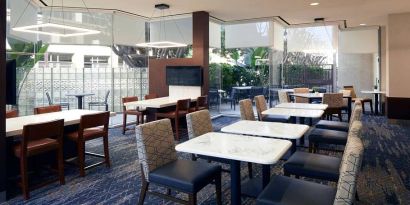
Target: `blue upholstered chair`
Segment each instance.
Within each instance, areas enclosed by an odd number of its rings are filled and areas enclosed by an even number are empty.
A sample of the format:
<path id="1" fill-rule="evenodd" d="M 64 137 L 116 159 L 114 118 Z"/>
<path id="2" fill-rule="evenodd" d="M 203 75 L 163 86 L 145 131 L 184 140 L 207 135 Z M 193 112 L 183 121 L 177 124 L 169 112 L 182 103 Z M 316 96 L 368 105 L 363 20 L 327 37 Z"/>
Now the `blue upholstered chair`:
<path id="1" fill-rule="evenodd" d="M 313 204 L 318 205 L 347 204 L 353 204 L 355 199 L 357 179 L 363 156 L 364 147 L 360 138 L 356 137 L 351 137 L 345 150 L 346 154 L 344 154 L 340 168 L 340 171 L 337 188 L 321 184 L 283 176 L 275 176 L 265 188 L 261 194 L 257 197 L 257 205 L 309 205 Z"/>
<path id="2" fill-rule="evenodd" d="M 187 160 L 181 160 L 177 158 L 170 119 L 164 119 L 148 123 L 137 126 L 136 131 L 136 136 L 139 162 L 141 166 L 142 185 L 139 198 L 139 205 L 143 204 L 146 194 L 149 193 L 158 196 L 180 203 L 196 204 L 197 198 L 197 192 L 210 183 L 214 182 L 216 187 L 217 204 L 222 204 L 221 199 L 221 166 Z M 147 190 L 150 183 L 165 187 L 169 190 L 166 194 Z M 171 189 L 189 194 L 189 200 L 185 201 L 171 196 Z"/>
<path id="3" fill-rule="evenodd" d="M 348 133 L 344 131 L 341 131 L 325 129 L 316 128 L 310 133 L 309 138 L 309 152 L 317 152 L 319 143 L 320 144 L 328 144 L 341 145 L 345 145 L 347 141 Z M 362 108 L 359 106 L 355 106 L 355 107 L 352 114 L 351 121 L 352 122 L 356 120 L 361 120 L 362 112 Z M 351 128 L 350 126 L 349 131 Z"/>

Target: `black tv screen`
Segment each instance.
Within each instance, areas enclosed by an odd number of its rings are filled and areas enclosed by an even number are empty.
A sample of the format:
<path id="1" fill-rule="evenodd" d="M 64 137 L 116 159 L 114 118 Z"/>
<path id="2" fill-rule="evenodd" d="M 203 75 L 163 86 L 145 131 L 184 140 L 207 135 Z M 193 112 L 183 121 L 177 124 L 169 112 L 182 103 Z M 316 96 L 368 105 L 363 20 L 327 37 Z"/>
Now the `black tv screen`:
<path id="1" fill-rule="evenodd" d="M 16 105 L 17 103 L 17 97 L 16 78 L 16 60 L 7 60 L 6 65 L 6 104 L 12 105 Z"/>
<path id="2" fill-rule="evenodd" d="M 203 71 L 201 67 L 199 66 L 167 66 L 166 69 L 166 79 L 167 85 L 191 86 L 202 86 L 203 80 Z"/>

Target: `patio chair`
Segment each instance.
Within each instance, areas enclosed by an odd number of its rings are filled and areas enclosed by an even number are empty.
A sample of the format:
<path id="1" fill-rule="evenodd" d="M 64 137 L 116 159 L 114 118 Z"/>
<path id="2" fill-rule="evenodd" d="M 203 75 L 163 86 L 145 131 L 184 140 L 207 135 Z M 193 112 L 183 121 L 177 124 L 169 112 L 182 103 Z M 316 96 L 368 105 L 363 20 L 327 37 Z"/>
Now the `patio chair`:
<path id="1" fill-rule="evenodd" d="M 91 107 L 98 106 L 103 106 L 105 107 L 105 111 L 108 111 L 108 99 L 110 92 L 110 91 L 109 89 L 106 93 L 104 100 L 105 101 L 100 102 L 102 101 L 99 101 L 89 102 L 89 108 L 91 111 Z"/>
<path id="2" fill-rule="evenodd" d="M 67 108 L 69 111 L 69 107 L 70 107 L 68 102 L 61 102 L 58 104 L 54 104 L 52 99 L 49 93 L 47 92 L 46 91 L 46 95 L 49 105 L 59 105 L 63 108 Z"/>
<path id="3" fill-rule="evenodd" d="M 230 102 L 231 108 L 231 110 L 233 106 L 234 110 L 236 110 L 236 102 L 238 101 L 238 97 L 236 91 L 236 89 L 232 89 L 230 95 L 227 97 L 223 98 L 223 101 L 227 103 L 228 102 Z"/>

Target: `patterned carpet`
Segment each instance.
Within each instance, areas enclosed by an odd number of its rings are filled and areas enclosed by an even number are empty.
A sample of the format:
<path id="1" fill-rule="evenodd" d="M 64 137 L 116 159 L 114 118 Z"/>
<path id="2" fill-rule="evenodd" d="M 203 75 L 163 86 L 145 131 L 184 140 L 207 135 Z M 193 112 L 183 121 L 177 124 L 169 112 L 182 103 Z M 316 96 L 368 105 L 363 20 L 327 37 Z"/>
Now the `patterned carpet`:
<path id="1" fill-rule="evenodd" d="M 62 186 L 55 183 L 31 192 L 31 197 L 30 201 L 24 201 L 20 194 L 1 205 L 10 204 L 137 204 L 140 187 L 140 170 L 137 160 L 137 155 L 134 132 L 130 130 L 126 135 L 122 135 L 120 128 L 110 129 L 110 148 L 112 167 L 108 168 L 101 166 L 87 171 L 86 177 L 81 178 L 76 167 L 66 165 L 66 185 Z M 358 191 L 360 199 L 359 204 L 410 204 L 410 127 L 388 124 L 386 118 L 364 115 L 364 133 L 365 153 L 362 171 L 359 178 Z M 214 186 L 210 185 L 199 193 L 198 200 L 200 204 L 215 204 Z M 223 127 L 240 119 L 232 117 L 220 117 L 213 120 L 214 129 L 217 131 Z M 229 188 L 230 180 L 229 174 L 223 173 L 223 204 L 229 204 L 230 198 Z M 95 140 L 87 144 L 87 150 L 94 151 L 102 151 L 101 141 Z M 146 204 L 172 204 L 159 198 L 147 195 Z M 272 174 L 282 174 L 281 168 L 283 161 L 277 165 L 272 167 Z M 243 198 L 243 204 L 254 204 L 254 200 L 249 198 Z M 242 178 L 247 178 L 247 173 L 245 164 L 243 164 Z M 255 166 L 256 175 L 260 174 L 260 167 Z M 188 154 L 178 154 L 182 158 L 188 158 Z M 172 193 L 184 198 L 184 194 Z M 96 159 L 87 158 L 88 163 Z M 151 188 L 160 189 L 157 187 L 151 186 Z M 230 168 L 224 164 L 224 168 Z"/>

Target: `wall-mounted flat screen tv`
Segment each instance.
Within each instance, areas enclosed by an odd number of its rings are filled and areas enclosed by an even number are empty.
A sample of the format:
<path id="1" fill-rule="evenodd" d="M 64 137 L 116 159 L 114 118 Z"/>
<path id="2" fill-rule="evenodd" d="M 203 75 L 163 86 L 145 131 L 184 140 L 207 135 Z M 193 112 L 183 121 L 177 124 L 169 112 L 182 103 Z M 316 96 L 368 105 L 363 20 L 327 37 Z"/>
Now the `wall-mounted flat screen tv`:
<path id="1" fill-rule="evenodd" d="M 167 66 L 166 69 L 166 79 L 167 85 L 189 86 L 202 86 L 203 80 L 203 69 L 199 66 Z"/>
<path id="2" fill-rule="evenodd" d="M 7 60 L 6 65 L 6 104 L 11 105 L 16 105 L 17 103 L 17 98 L 16 79 L 16 60 Z"/>

